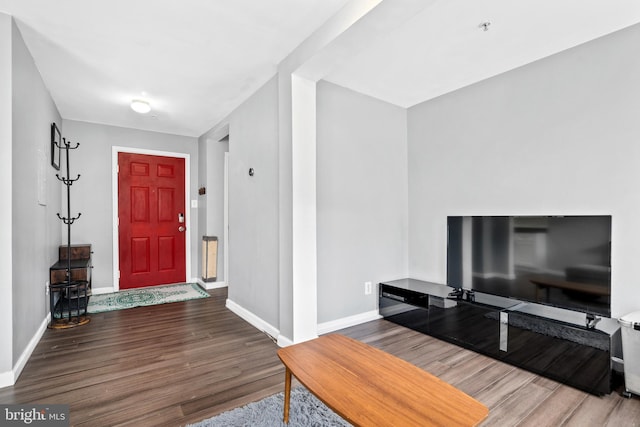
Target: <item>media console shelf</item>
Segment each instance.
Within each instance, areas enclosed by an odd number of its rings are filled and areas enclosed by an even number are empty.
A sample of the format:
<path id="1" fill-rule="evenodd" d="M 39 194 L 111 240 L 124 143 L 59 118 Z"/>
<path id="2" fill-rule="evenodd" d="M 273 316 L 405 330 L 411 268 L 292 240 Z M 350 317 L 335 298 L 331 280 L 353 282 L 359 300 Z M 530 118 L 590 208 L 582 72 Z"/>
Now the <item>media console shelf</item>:
<path id="1" fill-rule="evenodd" d="M 602 317 L 591 329 L 586 327 L 585 314 L 476 292 L 466 292 L 458 297 L 449 296 L 455 289 L 444 285 L 411 279 L 403 279 L 379 284 L 379 312 L 385 319 L 412 329 L 483 354 L 596 395 L 609 394 L 613 388 L 613 358 L 621 356 L 620 328 L 616 320 Z"/>

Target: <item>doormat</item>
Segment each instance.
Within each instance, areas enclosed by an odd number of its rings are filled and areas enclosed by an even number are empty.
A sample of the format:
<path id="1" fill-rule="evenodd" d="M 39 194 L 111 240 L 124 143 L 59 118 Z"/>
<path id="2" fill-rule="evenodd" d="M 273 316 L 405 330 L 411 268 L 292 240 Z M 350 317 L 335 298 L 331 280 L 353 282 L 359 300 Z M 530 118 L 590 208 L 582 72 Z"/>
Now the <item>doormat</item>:
<path id="1" fill-rule="evenodd" d="M 147 306 L 205 298 L 211 296 L 198 285 L 194 283 L 181 284 L 131 289 L 114 293 L 96 295 L 92 295 L 89 302 L 88 309 L 89 314 L 126 309 L 143 306 Z"/>

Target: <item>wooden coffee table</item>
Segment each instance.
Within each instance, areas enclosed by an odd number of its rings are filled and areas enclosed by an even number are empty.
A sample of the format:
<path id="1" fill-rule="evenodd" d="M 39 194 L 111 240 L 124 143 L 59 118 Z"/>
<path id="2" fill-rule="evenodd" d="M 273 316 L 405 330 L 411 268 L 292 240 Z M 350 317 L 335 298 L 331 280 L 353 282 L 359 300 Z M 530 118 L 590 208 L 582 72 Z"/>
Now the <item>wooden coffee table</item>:
<path id="1" fill-rule="evenodd" d="M 357 426 L 383 426 L 387 425 L 418 426 L 475 426 L 488 415 L 488 408 L 463 392 L 412 364 L 366 344 L 338 334 L 332 334 L 277 350 L 278 355 L 286 368 L 285 383 L 284 422 L 288 423 L 291 385 L 291 375 L 295 376 L 307 389 L 334 411 L 350 423 Z"/>

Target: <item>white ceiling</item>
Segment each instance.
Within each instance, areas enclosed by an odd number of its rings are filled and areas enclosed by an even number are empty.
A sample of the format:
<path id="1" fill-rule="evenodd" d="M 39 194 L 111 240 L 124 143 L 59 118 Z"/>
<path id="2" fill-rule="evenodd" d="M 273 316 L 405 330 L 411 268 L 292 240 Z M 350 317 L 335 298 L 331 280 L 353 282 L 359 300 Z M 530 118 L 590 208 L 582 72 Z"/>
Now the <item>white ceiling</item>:
<path id="1" fill-rule="evenodd" d="M 344 5 L 346 0 L 127 0 L 0 0 L 0 11 L 13 16 L 63 118 L 192 136 L 199 136 L 218 123 L 275 74 L 277 64 L 318 27 Z M 131 99 L 140 97 L 148 99 L 153 109 L 151 113 L 142 116 L 129 109 Z"/>
<path id="2" fill-rule="evenodd" d="M 193 136 L 199 136 L 223 119 L 274 74 L 278 63 L 325 21 L 346 4 L 347 0 L 185 0 L 178 1 L 135 0 L 0 0 L 0 11 L 13 16 L 63 118 Z M 410 106 L 640 22 L 640 0 L 425 0 L 425 8 L 405 23 L 382 37 L 377 37 L 350 60 L 328 72 L 327 80 L 403 107 Z M 147 116 L 134 113 L 128 106 L 131 98 L 147 98 L 153 109 Z M 488 32 L 478 26 L 483 22 L 490 22 Z"/>
<path id="3" fill-rule="evenodd" d="M 325 79 L 338 84 L 406 108 L 427 100 L 499 74 L 640 22 L 640 0 L 436 0 L 403 25 L 395 29 L 384 38 L 363 51 L 348 63 L 329 74 Z M 479 25 L 489 21 L 488 31 L 484 31 Z"/>

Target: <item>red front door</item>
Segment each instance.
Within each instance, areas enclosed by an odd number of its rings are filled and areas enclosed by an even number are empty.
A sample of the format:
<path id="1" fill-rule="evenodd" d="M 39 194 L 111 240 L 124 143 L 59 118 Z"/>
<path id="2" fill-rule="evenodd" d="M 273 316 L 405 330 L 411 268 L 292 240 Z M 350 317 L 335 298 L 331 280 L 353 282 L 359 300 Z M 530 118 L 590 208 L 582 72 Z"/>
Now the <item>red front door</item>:
<path id="1" fill-rule="evenodd" d="M 186 282 L 185 251 L 186 222 L 185 217 L 185 159 L 169 157 L 124 153 L 118 153 L 118 197 L 120 289 Z"/>

